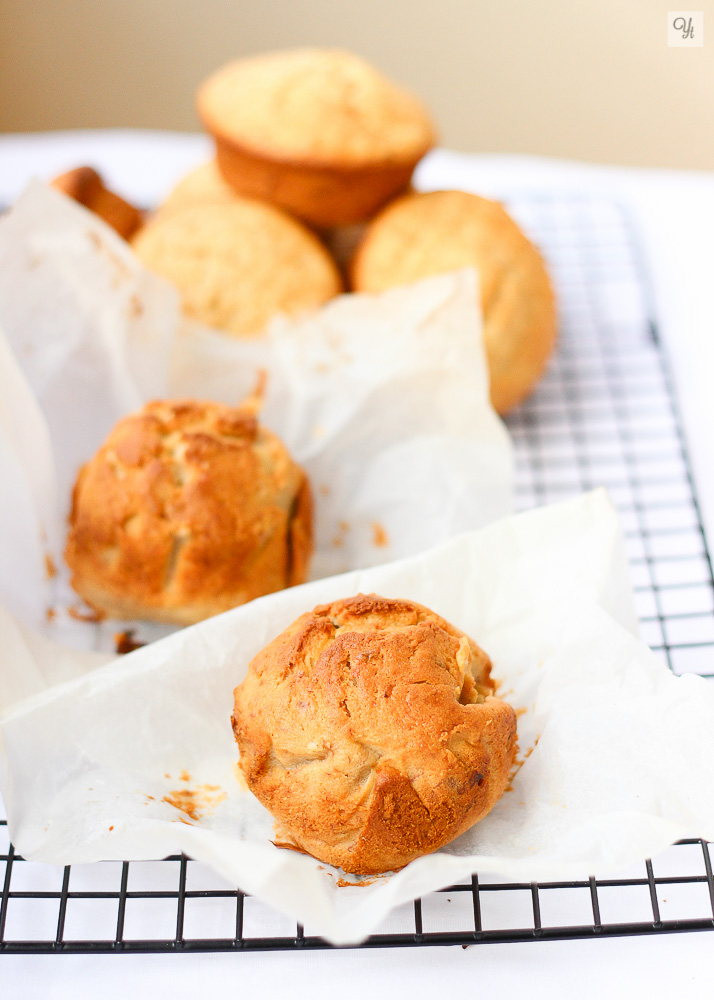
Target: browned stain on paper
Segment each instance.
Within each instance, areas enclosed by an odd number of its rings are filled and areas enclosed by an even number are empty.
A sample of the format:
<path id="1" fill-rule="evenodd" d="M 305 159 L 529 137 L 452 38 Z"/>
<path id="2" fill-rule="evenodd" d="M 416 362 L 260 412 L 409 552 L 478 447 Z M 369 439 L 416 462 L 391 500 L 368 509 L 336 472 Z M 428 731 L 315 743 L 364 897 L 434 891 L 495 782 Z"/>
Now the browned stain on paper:
<path id="1" fill-rule="evenodd" d="M 383 526 L 378 522 L 374 522 L 372 525 L 372 541 L 374 546 L 379 547 L 387 547 L 389 544 L 389 538 Z"/>
<path id="2" fill-rule="evenodd" d="M 344 545 L 346 534 L 350 531 L 350 526 L 349 522 L 343 520 L 338 522 L 338 532 L 332 541 L 332 545 L 338 549 Z"/>
<path id="3" fill-rule="evenodd" d="M 49 553 L 45 553 L 44 559 L 45 565 L 45 570 L 48 581 L 57 576 L 57 567 L 52 557 Z"/>
<path id="4" fill-rule="evenodd" d="M 174 790 L 163 796 L 161 800 L 172 806 L 183 815 L 179 816 L 180 822 L 199 822 L 206 813 L 210 813 L 227 797 L 227 793 L 218 785 L 204 784 L 191 788 L 182 788 Z M 183 771 L 180 780 L 185 781 L 191 780 L 186 771 Z M 183 775 L 187 775 L 185 779 Z"/>

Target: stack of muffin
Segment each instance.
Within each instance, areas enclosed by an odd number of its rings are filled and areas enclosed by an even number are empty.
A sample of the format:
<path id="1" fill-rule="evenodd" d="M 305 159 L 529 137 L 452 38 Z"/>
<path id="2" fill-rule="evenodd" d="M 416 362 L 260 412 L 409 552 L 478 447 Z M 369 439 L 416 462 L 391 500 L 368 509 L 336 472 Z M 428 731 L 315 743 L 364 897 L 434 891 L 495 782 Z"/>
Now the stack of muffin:
<path id="1" fill-rule="evenodd" d="M 493 406 L 502 414 L 521 401 L 541 374 L 555 341 L 555 310 L 551 287 L 540 255 L 499 204 L 458 190 L 418 194 L 408 189 L 415 166 L 435 143 L 435 129 L 423 104 L 355 55 L 337 50 L 300 49 L 257 56 L 230 63 L 208 79 L 198 91 L 198 114 L 216 142 L 216 158 L 183 179 L 134 241 L 135 250 L 146 266 L 168 278 L 180 289 L 186 314 L 235 336 L 259 336 L 272 315 L 318 306 L 344 290 L 375 292 L 469 265 L 478 269 Z"/>
<path id="2" fill-rule="evenodd" d="M 436 140 L 432 121 L 420 102 L 356 56 L 339 50 L 302 49 L 247 58 L 220 69 L 198 91 L 198 111 L 216 143 L 216 158 L 184 178 L 143 227 L 138 213 L 104 188 L 96 172 L 83 168 L 55 180 L 56 186 L 102 216 L 129 240 L 145 266 L 176 284 L 187 316 L 237 337 L 261 336 L 272 316 L 317 307 L 345 289 L 373 293 L 466 266 L 478 269 L 492 402 L 501 414 L 522 400 L 542 372 L 555 340 L 555 309 L 550 283 L 539 253 L 499 204 L 458 190 L 420 194 L 409 189 L 413 170 Z M 122 420 L 77 478 L 66 554 L 74 588 L 99 615 L 187 624 L 307 578 L 312 547 L 312 508 L 308 480 L 275 436 L 259 426 L 251 400 L 238 409 L 191 400 L 154 402 Z"/>

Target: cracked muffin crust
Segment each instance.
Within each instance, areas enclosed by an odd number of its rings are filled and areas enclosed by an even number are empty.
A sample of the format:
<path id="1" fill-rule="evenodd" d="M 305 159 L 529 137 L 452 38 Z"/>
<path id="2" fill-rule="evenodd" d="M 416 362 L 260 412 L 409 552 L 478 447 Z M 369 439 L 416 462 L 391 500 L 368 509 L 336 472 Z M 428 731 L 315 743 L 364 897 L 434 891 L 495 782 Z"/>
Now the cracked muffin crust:
<path id="1" fill-rule="evenodd" d="M 197 102 L 200 118 L 215 140 L 218 165 L 226 180 L 241 193 L 273 202 L 319 228 L 362 222 L 407 187 L 415 166 L 435 142 L 434 126 L 424 106 L 410 93 L 390 81 L 368 63 L 349 52 L 335 49 L 300 48 L 258 55 L 232 62 L 216 71 L 199 89 Z"/>
<path id="2" fill-rule="evenodd" d="M 490 372 L 492 405 L 502 414 L 524 399 L 542 373 L 555 344 L 556 331 L 555 299 L 542 257 L 499 203 L 460 190 L 410 194 L 390 204 L 369 226 L 352 261 L 352 288 L 359 292 L 380 292 L 389 288 L 461 268 L 475 267 L 479 274 L 485 348 Z"/>
<path id="3" fill-rule="evenodd" d="M 317 607 L 299 618 L 252 660 L 244 681 L 234 691 L 233 729 L 240 751 L 240 766 L 250 788 L 277 820 L 283 833 L 297 848 L 353 874 L 374 874 L 397 868 L 452 841 L 488 813 L 504 791 L 516 751 L 516 716 L 510 705 L 495 696 L 489 657 L 465 634 L 428 609 L 413 602 L 362 594 Z"/>
<path id="4" fill-rule="evenodd" d="M 260 426 L 250 406 L 233 408 L 211 402 L 157 400 L 119 422 L 95 456 L 82 469 L 75 485 L 65 557 L 72 572 L 71 586 L 101 615 L 124 619 L 146 619 L 186 626 L 265 594 L 305 581 L 312 549 L 311 496 L 306 476 L 274 434 Z"/>

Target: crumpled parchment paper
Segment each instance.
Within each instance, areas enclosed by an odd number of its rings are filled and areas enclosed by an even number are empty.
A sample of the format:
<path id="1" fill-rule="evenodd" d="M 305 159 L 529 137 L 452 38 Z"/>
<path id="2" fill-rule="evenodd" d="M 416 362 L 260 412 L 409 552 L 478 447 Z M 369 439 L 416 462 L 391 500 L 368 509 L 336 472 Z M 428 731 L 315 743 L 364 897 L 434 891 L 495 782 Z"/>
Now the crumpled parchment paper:
<path id="1" fill-rule="evenodd" d="M 264 339 L 238 340 L 182 319 L 176 290 L 141 266 L 129 247 L 99 219 L 57 192 L 34 182 L 0 225 L 0 603 L 38 631 L 70 645 L 111 650 L 116 623 L 99 628 L 74 620 L 66 610 L 80 603 L 69 587 L 62 554 L 71 490 L 80 466 L 93 455 L 117 420 L 152 398 L 189 396 L 236 404 L 252 391 L 261 370 L 268 374 L 262 421 L 279 435 L 311 479 L 315 501 L 316 550 L 311 575 L 321 577 L 410 555 L 512 511 L 512 456 L 508 434 L 490 407 L 475 272 L 466 270 L 377 296 L 347 295 L 297 319 L 277 318 Z M 169 630 L 140 624 L 137 638 L 152 639 Z"/>
<path id="2" fill-rule="evenodd" d="M 110 859 L 148 859 L 183 852 L 210 865 L 231 882 L 305 924 L 306 934 L 319 934 L 336 943 L 356 942 L 370 933 L 393 906 L 465 878 L 475 871 L 524 880 L 599 877 L 658 852 L 680 837 L 714 835 L 714 689 L 698 676 L 676 677 L 638 640 L 623 545 L 614 508 L 602 490 L 578 499 L 502 520 L 405 560 L 310 583 L 266 597 L 175 634 L 63 684 L 52 686 L 5 710 L 1 720 L 0 786 L 7 806 L 11 837 L 25 858 L 58 864 Z M 470 634 L 492 657 L 500 691 L 518 710 L 521 766 L 509 790 L 483 821 L 439 852 L 363 887 L 337 888 L 339 873 L 305 856 L 272 846 L 273 820 L 238 779 L 230 720 L 233 687 L 242 679 L 252 656 L 305 609 L 360 591 L 419 600 Z M 0 693 L 22 663 L 42 683 L 57 652 L 3 614 L 0 659 Z"/>

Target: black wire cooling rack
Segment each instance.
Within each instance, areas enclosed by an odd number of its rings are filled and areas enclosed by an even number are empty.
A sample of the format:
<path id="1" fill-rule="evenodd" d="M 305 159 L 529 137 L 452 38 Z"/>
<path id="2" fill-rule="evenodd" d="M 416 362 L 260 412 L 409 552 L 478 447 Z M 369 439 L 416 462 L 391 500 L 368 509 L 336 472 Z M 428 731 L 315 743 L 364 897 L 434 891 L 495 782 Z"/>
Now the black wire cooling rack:
<path id="1" fill-rule="evenodd" d="M 642 636 L 676 674 L 687 670 L 714 676 L 714 580 L 672 384 L 648 297 L 646 274 L 633 230 L 621 208 L 605 199 L 525 197 L 507 199 L 512 212 L 543 250 L 554 278 L 562 318 L 558 350 L 536 393 L 507 420 L 516 448 L 518 504 L 523 508 L 563 499 L 597 486 L 606 485 L 620 512 L 626 534 Z M 8 842 L 6 821 L 0 818 L 0 953 L 159 952 L 294 950 L 330 947 L 322 939 L 225 883 L 206 866 L 180 856 L 157 862 L 109 862 L 60 868 L 23 861 Z M 394 910 L 362 948 L 596 937 L 714 929 L 714 882 L 709 844 L 688 839 L 613 879 L 538 883 L 505 883 L 477 877 Z"/>

